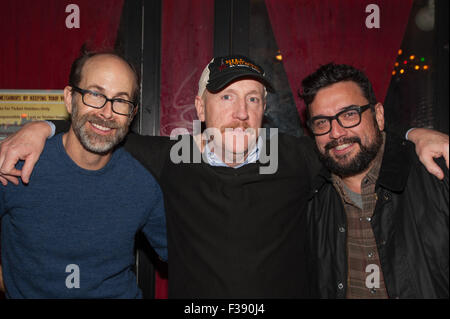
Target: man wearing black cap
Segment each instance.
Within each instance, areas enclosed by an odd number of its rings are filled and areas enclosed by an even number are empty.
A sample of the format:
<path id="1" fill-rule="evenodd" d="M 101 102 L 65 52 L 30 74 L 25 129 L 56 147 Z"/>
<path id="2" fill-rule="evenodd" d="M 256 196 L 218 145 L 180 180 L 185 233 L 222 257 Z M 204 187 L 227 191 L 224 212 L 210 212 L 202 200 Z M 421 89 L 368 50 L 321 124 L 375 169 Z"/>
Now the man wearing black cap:
<path id="1" fill-rule="evenodd" d="M 278 136 L 278 148 L 270 159 L 277 162 L 278 169 L 272 174 L 261 174 L 261 168 L 271 166 L 270 162 L 261 163 L 261 157 L 274 150 L 269 139 L 265 144 L 265 138 L 260 129 L 266 104 L 266 90 L 273 90 L 261 67 L 244 56 L 214 58 L 205 69 L 199 81 L 199 90 L 195 102 L 198 117 L 206 126 L 205 132 L 191 136 L 189 142 L 195 145 L 189 163 L 174 163 L 169 154 L 173 143 L 165 138 L 130 136 L 127 145 L 129 151 L 155 174 L 166 196 L 166 216 L 168 228 L 169 270 L 169 298 L 305 298 L 309 296 L 304 250 L 305 221 L 303 211 L 310 187 L 310 176 L 304 172 L 316 172 L 317 160 L 305 145 L 312 142 L 307 138 L 299 144 L 299 139 L 285 135 Z M 195 163 L 195 159 L 199 154 L 203 154 L 201 163 Z M 163 148 L 164 152 L 154 152 Z"/>
<path id="2" fill-rule="evenodd" d="M 195 101 L 198 117 L 207 127 L 203 133 L 181 138 L 177 141 L 162 137 L 129 134 L 125 145 L 126 149 L 151 171 L 159 182 L 164 194 L 168 232 L 169 268 L 169 298 L 310 298 L 305 256 L 305 208 L 311 187 L 311 180 L 319 168 L 311 140 L 306 137 L 300 139 L 282 134 L 276 135 L 267 140 L 260 129 L 266 104 L 266 90 L 273 90 L 262 69 L 245 56 L 215 57 L 206 67 L 199 82 L 199 91 Z M 43 123 L 31 123 L 16 136 L 16 145 L 24 145 L 19 139 L 31 140 L 24 137 L 27 130 L 32 131 L 33 141 L 44 134 L 49 136 L 48 127 L 38 130 L 32 129 Z M 192 146 L 190 151 L 182 147 L 174 151 L 176 145 L 184 139 Z M 37 152 L 19 150 L 15 154 L 35 158 Z M 276 169 L 267 174 L 262 171 L 276 161 Z M 5 166 L 3 154 L 0 158 L 0 166 Z M 28 182 L 29 171 L 21 178 Z M 186 160 L 174 160 L 175 155 Z M 29 167 L 34 165 L 32 158 Z"/>
<path id="3" fill-rule="evenodd" d="M 195 101 L 195 105 L 198 117 L 201 122 L 205 122 L 207 130 L 201 135 L 194 131 L 195 139 L 199 147 L 208 158 L 209 163 L 220 163 L 225 166 L 237 167 L 256 160 L 263 142 L 263 138 L 260 134 L 260 128 L 264 111 L 266 106 L 265 102 L 267 91 L 275 91 L 265 76 L 262 68 L 252 62 L 248 58 L 241 56 L 214 58 L 203 72 L 199 81 L 199 89 Z M 277 164 L 271 163 L 274 168 L 270 173 L 276 172 Z M 276 158 L 272 158 L 275 163 Z"/>

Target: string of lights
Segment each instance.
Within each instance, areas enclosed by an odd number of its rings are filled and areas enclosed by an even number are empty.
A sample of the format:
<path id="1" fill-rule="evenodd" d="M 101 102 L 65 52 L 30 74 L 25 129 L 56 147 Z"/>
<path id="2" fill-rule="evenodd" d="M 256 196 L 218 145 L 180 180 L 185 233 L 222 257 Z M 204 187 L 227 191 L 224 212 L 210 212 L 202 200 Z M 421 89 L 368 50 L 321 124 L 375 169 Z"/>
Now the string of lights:
<path id="1" fill-rule="evenodd" d="M 405 53 L 402 49 L 399 49 L 397 59 L 394 65 L 394 68 L 392 72 L 392 76 L 401 76 L 405 74 L 410 71 L 429 71 L 430 67 L 427 63 L 425 57 L 419 57 L 414 54 L 409 54 Z"/>

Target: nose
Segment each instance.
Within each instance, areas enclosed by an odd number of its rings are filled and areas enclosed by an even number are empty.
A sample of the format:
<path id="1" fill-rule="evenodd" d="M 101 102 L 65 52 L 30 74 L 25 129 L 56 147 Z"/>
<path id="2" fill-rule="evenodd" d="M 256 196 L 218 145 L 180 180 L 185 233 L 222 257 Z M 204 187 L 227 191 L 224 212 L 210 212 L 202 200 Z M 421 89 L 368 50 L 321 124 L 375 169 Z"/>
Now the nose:
<path id="1" fill-rule="evenodd" d="M 343 136 L 346 135 L 347 132 L 345 128 L 344 128 L 338 123 L 336 119 L 333 119 L 331 122 L 331 129 L 329 133 L 330 137 L 330 138 L 337 139 L 338 139 Z"/>
<path id="2" fill-rule="evenodd" d="M 106 119 L 111 119 L 113 116 L 112 106 L 112 102 L 111 101 L 107 101 L 107 103 L 100 109 L 100 113 L 101 117 L 105 118 Z"/>
<path id="3" fill-rule="evenodd" d="M 247 106 L 245 99 L 239 99 L 236 104 L 235 109 L 233 113 L 233 117 L 242 121 L 248 120 L 249 116 Z"/>

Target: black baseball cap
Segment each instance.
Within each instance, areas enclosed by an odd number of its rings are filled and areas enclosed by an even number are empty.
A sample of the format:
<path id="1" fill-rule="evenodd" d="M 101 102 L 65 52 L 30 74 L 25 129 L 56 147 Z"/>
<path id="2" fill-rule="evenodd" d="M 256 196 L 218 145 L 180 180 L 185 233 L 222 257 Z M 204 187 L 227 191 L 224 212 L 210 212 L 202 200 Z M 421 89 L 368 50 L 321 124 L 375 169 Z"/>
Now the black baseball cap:
<path id="1" fill-rule="evenodd" d="M 263 68 L 255 63 L 247 57 L 242 55 L 231 55 L 229 56 L 213 58 L 209 64 L 205 68 L 199 81 L 199 88 L 198 95 L 201 96 L 206 88 L 209 92 L 214 93 L 219 92 L 234 81 L 243 78 L 249 78 L 254 79 L 262 83 L 269 92 L 274 92 L 273 87 L 265 75 Z"/>

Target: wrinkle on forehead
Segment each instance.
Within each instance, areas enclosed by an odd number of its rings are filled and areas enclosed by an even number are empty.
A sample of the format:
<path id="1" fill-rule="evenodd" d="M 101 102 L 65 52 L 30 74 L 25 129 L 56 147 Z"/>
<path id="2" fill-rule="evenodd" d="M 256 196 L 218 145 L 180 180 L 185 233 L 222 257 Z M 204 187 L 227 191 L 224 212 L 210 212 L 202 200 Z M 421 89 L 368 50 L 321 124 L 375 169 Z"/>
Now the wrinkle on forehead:
<path id="1" fill-rule="evenodd" d="M 359 106 L 368 104 L 369 103 L 358 84 L 352 81 L 342 81 L 323 88 L 319 90 L 310 106 L 311 117 L 324 115 L 326 116 L 333 115 L 351 105 L 355 105 Z"/>

